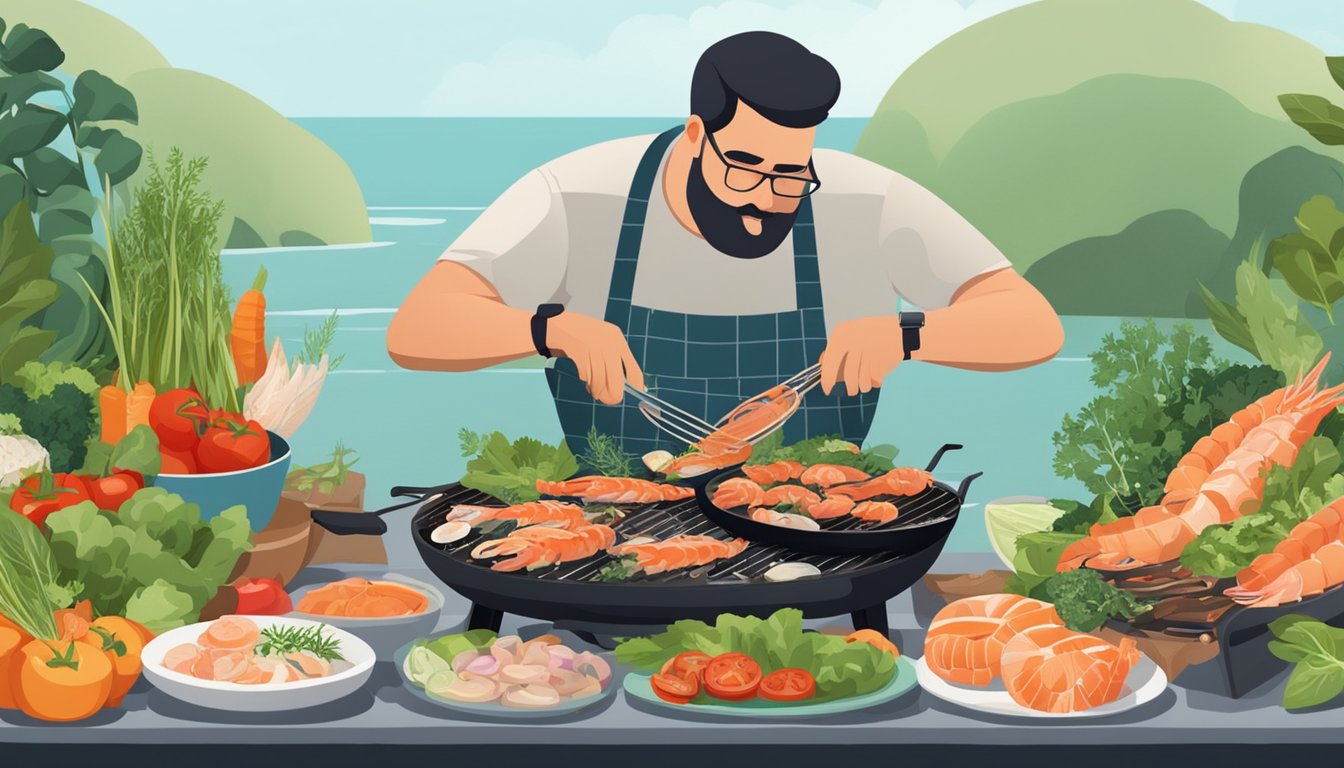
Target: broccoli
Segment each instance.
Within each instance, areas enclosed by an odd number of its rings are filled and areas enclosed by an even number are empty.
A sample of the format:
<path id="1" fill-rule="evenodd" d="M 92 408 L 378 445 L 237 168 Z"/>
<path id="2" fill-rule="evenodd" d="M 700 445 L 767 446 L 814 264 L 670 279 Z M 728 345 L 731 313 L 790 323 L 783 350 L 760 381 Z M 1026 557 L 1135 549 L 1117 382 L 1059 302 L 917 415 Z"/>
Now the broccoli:
<path id="1" fill-rule="evenodd" d="M 1082 632 L 1090 632 L 1098 628 L 1113 616 L 1132 618 L 1149 610 L 1150 606 L 1138 600 L 1130 593 L 1120 589 L 1105 580 L 1095 571 L 1079 569 L 1051 577 L 1045 584 L 1045 589 L 1061 618 L 1070 629 Z"/>
<path id="2" fill-rule="evenodd" d="M 31 400 L 20 388 L 10 384 L 0 385 L 0 413 L 12 414 L 22 424 L 25 434 L 35 439 L 49 452 L 52 471 L 57 472 L 75 471 L 83 464 L 87 449 L 87 442 L 94 432 L 95 406 L 93 397 L 71 382 L 54 385 L 49 394 Z"/>
<path id="3" fill-rule="evenodd" d="M 24 435 L 21 420 L 15 415 L 11 413 L 0 413 L 0 436 L 7 435 L 11 436 Z"/>

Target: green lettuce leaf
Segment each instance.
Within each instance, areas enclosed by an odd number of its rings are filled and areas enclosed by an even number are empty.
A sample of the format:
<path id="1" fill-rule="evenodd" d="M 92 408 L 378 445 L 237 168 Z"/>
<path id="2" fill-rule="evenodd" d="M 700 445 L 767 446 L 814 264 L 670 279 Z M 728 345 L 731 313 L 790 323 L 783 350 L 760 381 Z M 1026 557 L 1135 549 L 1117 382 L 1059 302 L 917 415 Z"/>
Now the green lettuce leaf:
<path id="1" fill-rule="evenodd" d="M 1276 656 L 1294 665 L 1285 688 L 1283 702 L 1284 708 L 1295 709 L 1316 706 L 1327 703 L 1344 693 L 1344 629 L 1332 627 L 1314 618 L 1298 614 L 1289 614 L 1270 623 L 1270 629 L 1276 638 L 1268 644 L 1269 650 Z"/>
<path id="2" fill-rule="evenodd" d="M 476 455 L 467 464 L 467 472 L 460 481 L 464 486 L 490 495 L 512 504 L 535 500 L 540 497 L 535 486 L 537 480 L 558 481 L 568 479 L 579 471 L 579 464 L 563 440 L 557 447 L 548 446 L 532 438 L 522 437 L 511 443 L 502 433 L 496 432 L 484 437 L 465 431 L 460 435 L 464 449 L 477 448 Z"/>
<path id="3" fill-rule="evenodd" d="M 199 616 L 199 610 L 191 597 L 165 580 L 159 579 L 137 591 L 135 595 L 128 601 L 125 613 L 126 617 L 141 624 L 156 634 L 191 623 Z"/>

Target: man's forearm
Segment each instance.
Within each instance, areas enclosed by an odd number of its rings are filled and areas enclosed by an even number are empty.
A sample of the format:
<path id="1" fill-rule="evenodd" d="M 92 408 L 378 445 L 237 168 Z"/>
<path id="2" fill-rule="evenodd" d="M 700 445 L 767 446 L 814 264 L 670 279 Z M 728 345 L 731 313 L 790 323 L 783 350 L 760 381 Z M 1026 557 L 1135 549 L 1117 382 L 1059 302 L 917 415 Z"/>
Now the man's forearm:
<path id="1" fill-rule="evenodd" d="M 389 354 L 399 366 L 415 370 L 469 371 L 536 354 L 531 337 L 531 312 L 514 308 L 492 298 L 467 294 L 450 294 L 435 302 L 409 302 L 396 313 L 389 327 Z"/>
<path id="2" fill-rule="evenodd" d="M 926 326 L 922 329 L 920 349 L 913 353 L 912 359 L 954 367 L 988 371 L 1011 370 L 1031 366 L 1045 361 L 1057 354 L 1063 343 L 1063 328 L 1054 310 L 1039 292 L 1014 273 L 1001 277 L 997 275 L 968 291 L 949 306 L 926 312 Z"/>

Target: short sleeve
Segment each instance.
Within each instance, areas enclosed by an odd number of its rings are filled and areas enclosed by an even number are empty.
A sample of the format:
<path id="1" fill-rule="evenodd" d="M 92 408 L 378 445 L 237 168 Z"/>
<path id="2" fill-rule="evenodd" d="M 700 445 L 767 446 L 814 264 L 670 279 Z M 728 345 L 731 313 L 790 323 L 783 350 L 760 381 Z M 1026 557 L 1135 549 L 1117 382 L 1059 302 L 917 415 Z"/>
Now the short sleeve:
<path id="1" fill-rule="evenodd" d="M 947 307 L 960 286 L 978 276 L 1012 266 L 1000 250 L 954 209 L 931 192 L 905 176 L 894 174 L 882 208 L 878 246 L 886 257 L 893 287 L 906 300 L 924 309 Z"/>
<path id="2" fill-rule="evenodd" d="M 475 271 L 492 284 L 506 304 L 520 308 L 529 308 L 555 300 L 562 289 L 567 262 L 568 231 L 562 197 L 543 168 L 522 177 L 497 198 L 452 244 L 441 256 L 440 260 L 456 261 Z"/>

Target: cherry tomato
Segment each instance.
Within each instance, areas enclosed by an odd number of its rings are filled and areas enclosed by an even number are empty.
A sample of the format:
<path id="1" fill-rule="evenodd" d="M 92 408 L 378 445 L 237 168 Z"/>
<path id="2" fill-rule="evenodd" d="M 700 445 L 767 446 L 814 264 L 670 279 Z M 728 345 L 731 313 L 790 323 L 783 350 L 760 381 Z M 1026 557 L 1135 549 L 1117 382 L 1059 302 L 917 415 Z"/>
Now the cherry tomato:
<path id="1" fill-rule="evenodd" d="M 661 674 L 685 677 L 695 677 L 698 681 L 702 676 L 703 670 L 711 659 L 710 655 L 697 651 L 682 653 L 667 661 L 661 669 Z"/>
<path id="2" fill-rule="evenodd" d="M 161 464 L 160 474 L 179 475 L 197 474 L 197 466 L 194 454 L 190 451 L 178 451 L 160 446 Z"/>
<path id="3" fill-rule="evenodd" d="M 90 499 L 90 491 L 84 479 L 76 474 L 43 472 L 39 475 L 27 478 L 13 494 L 10 501 L 10 508 L 40 526 L 43 524 L 47 516 L 56 511 Z"/>
<path id="4" fill-rule="evenodd" d="M 658 697 L 669 702 L 679 704 L 686 704 L 698 696 L 701 686 L 698 678 L 693 676 L 685 677 L 672 674 L 659 674 L 652 675 L 651 682 L 651 687 Z"/>
<path id="5" fill-rule="evenodd" d="M 208 409 L 198 393 L 190 389 L 174 389 L 162 393 L 155 397 L 150 408 L 150 425 L 160 441 L 161 446 L 176 450 L 191 450 L 199 441 L 206 428 L 209 415 Z"/>
<path id="6" fill-rule="evenodd" d="M 269 437 L 264 428 L 256 421 L 227 417 L 214 422 L 206 431 L 194 452 L 198 469 L 203 473 L 217 473 L 238 471 L 260 466 L 268 461 L 270 452 Z"/>
<path id="7" fill-rule="evenodd" d="M 762 698 L 777 701 L 794 701 L 809 698 L 815 694 L 816 686 L 815 679 L 808 671 L 795 668 L 784 668 L 771 673 L 761 681 L 759 692 Z"/>
<path id="8" fill-rule="evenodd" d="M 232 585 L 238 595 L 238 603 L 234 613 L 245 615 L 281 615 L 293 611 L 292 599 L 276 579 L 262 578 L 245 578 L 237 581 Z"/>
<path id="9" fill-rule="evenodd" d="M 143 480 L 137 473 L 118 472 L 107 477 L 101 478 L 90 478 L 89 485 L 91 498 L 100 509 L 117 512 L 123 503 L 128 500 L 138 491 L 144 487 Z"/>
<path id="10" fill-rule="evenodd" d="M 705 668 L 703 675 L 705 688 L 710 695 L 723 700 L 737 701 L 753 698 L 761 682 L 762 672 L 760 665 L 746 654 L 738 653 L 728 653 L 713 657 Z"/>

